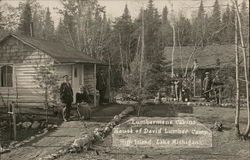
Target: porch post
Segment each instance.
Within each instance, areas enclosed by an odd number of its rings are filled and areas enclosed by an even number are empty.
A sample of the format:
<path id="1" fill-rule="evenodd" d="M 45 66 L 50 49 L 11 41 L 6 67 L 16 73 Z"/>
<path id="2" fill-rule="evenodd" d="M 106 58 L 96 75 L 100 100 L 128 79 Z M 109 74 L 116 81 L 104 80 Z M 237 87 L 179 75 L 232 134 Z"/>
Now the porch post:
<path id="1" fill-rule="evenodd" d="M 97 99 L 96 86 L 97 83 L 96 76 L 97 78 L 96 73 L 96 64 L 94 64 L 94 105 L 96 108 L 97 104 Z"/>
<path id="2" fill-rule="evenodd" d="M 75 86 L 74 81 L 74 71 L 76 66 L 73 64 L 72 65 L 71 81 L 71 86 L 73 90 L 73 102 L 77 101 L 75 100 L 74 89 L 74 84 Z"/>
<path id="3" fill-rule="evenodd" d="M 196 95 L 196 72 L 194 72 L 193 86 L 193 92 L 195 98 Z"/>
<path id="4" fill-rule="evenodd" d="M 109 98 L 109 103 L 112 101 L 111 96 L 111 67 L 110 62 L 109 60 L 108 74 L 108 84 Z"/>
<path id="5" fill-rule="evenodd" d="M 81 84 L 81 85 L 85 85 L 84 78 L 84 64 L 82 64 L 82 72 L 81 81 L 82 79 Z"/>

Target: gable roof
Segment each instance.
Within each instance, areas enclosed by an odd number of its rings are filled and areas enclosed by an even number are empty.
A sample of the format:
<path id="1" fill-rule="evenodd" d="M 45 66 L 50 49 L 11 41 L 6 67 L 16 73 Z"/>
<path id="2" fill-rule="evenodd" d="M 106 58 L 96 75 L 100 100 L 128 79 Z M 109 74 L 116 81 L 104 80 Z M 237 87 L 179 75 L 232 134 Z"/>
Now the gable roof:
<path id="1" fill-rule="evenodd" d="M 70 46 L 63 44 L 59 42 L 50 41 L 46 40 L 37 39 L 33 37 L 29 37 L 25 36 L 11 34 L 7 36 L 1 41 L 0 40 L 0 44 L 2 43 L 6 40 L 11 37 L 13 37 L 19 40 L 25 44 L 31 47 L 42 51 L 50 56 L 60 63 L 86 63 L 97 64 L 101 64 L 102 62 L 91 57 L 81 52 Z"/>
<path id="2" fill-rule="evenodd" d="M 219 59 L 220 61 L 220 66 L 225 67 L 231 67 L 235 66 L 235 46 L 230 44 L 226 44 L 228 45 L 209 45 L 203 48 L 198 48 L 197 50 L 190 60 L 188 68 L 191 68 L 195 59 L 197 59 L 199 67 L 200 68 L 211 68 L 216 67 L 216 60 Z M 174 58 L 174 68 L 181 68 L 181 60 L 182 62 L 182 67 L 185 68 L 188 61 L 189 57 L 192 53 L 194 49 L 194 46 L 185 46 L 181 47 L 181 49 L 177 46 L 175 49 Z M 171 61 L 172 49 L 172 47 L 166 47 L 165 50 L 165 54 L 167 61 Z M 243 65 L 243 58 L 240 47 L 239 49 L 239 54 L 240 56 L 239 61 L 242 63 L 239 65 Z M 247 53 L 249 52 L 249 48 L 247 48 Z M 180 54 L 181 55 L 182 53 L 182 61 L 181 58 Z M 180 53 L 181 50 L 181 54 Z"/>

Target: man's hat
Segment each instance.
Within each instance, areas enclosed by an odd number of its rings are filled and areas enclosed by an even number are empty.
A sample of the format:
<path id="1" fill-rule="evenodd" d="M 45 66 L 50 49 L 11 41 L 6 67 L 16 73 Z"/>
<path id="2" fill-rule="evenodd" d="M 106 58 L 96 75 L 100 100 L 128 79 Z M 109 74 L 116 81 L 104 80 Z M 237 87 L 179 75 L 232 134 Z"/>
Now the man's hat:
<path id="1" fill-rule="evenodd" d="M 205 72 L 206 76 L 207 75 L 211 74 L 209 72 Z"/>
<path id="2" fill-rule="evenodd" d="M 68 77 L 70 77 L 68 75 L 64 75 L 63 78 Z"/>

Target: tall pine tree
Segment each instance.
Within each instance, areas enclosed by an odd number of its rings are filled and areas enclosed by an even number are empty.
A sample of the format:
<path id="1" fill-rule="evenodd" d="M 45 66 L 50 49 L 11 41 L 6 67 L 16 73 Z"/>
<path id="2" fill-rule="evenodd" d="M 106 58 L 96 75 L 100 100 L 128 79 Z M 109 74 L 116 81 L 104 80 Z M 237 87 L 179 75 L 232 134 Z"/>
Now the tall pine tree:
<path id="1" fill-rule="evenodd" d="M 222 40 L 223 38 L 222 42 L 227 43 L 233 43 L 234 41 L 234 11 L 230 9 L 230 7 L 228 4 L 226 10 L 223 14 L 222 17 L 222 23 L 224 27 L 225 25 L 225 27 L 222 32 Z"/>
<path id="2" fill-rule="evenodd" d="M 165 50 L 163 49 L 167 46 L 172 46 L 173 42 L 173 37 L 172 39 L 173 33 L 172 28 L 169 21 L 168 14 L 168 10 L 167 6 L 165 6 L 162 11 L 162 17 L 161 22 L 159 35 L 160 39 L 160 50 Z"/>
<path id="3" fill-rule="evenodd" d="M 177 44 L 183 46 L 190 45 L 191 43 L 191 30 L 192 32 L 191 27 L 192 29 L 191 25 L 190 20 L 183 16 L 185 15 L 181 14 L 180 15 L 178 21 L 176 23 L 177 36 L 178 42 Z"/>
<path id="4" fill-rule="evenodd" d="M 198 11 L 197 17 L 194 19 L 193 24 L 192 37 L 192 41 L 194 45 L 197 44 L 201 45 L 202 46 L 206 45 L 206 41 L 207 29 L 206 22 L 207 24 L 206 20 L 205 9 L 204 11 L 203 1 L 201 0 L 200 5 Z"/>
<path id="5" fill-rule="evenodd" d="M 63 42 L 61 43 L 66 43 L 67 45 L 67 41 L 64 41 L 67 39 L 67 35 L 65 31 L 65 27 L 62 19 L 60 17 L 59 23 L 55 31 L 56 39 L 58 41 Z"/>
<path id="6" fill-rule="evenodd" d="M 158 35 L 159 31 L 159 27 L 161 22 L 160 19 L 160 17 L 157 10 L 154 5 L 153 0 L 149 0 L 147 7 L 145 11 L 144 17 L 145 31 L 145 60 L 149 62 L 149 63 L 153 63 L 157 61 L 159 50 L 160 43 Z"/>
<path id="7" fill-rule="evenodd" d="M 44 28 L 43 32 L 44 30 L 43 36 L 45 40 L 50 40 L 54 39 L 54 22 L 52 20 L 51 14 L 49 8 L 47 8 L 45 16 L 44 24 Z"/>
<path id="8" fill-rule="evenodd" d="M 127 5 L 125 5 L 124 11 L 121 17 L 117 18 L 114 25 L 114 33 L 116 36 L 116 40 L 117 46 L 120 46 L 121 48 L 122 55 L 123 61 L 127 63 L 126 65 L 128 65 L 133 59 L 135 49 L 133 48 L 137 46 L 133 46 L 132 48 L 132 42 L 137 42 L 133 40 L 135 38 L 133 34 L 134 31 L 132 19 L 128 9 Z M 119 50 L 116 52 L 120 52 Z"/>
<path id="9" fill-rule="evenodd" d="M 241 7 L 240 14 L 242 18 L 242 20 L 243 34 L 246 44 L 249 44 L 249 8 L 247 6 L 246 0 L 243 0 Z"/>
<path id="10" fill-rule="evenodd" d="M 211 42 L 214 43 L 221 43 L 222 39 L 221 41 L 221 37 L 222 31 L 221 33 L 222 28 L 221 17 L 221 13 L 220 6 L 218 0 L 215 0 L 215 2 L 213 6 L 213 9 L 212 14 L 209 21 L 209 31 L 211 38 Z"/>
<path id="11" fill-rule="evenodd" d="M 31 36 L 32 21 L 32 17 L 31 8 L 29 3 L 26 3 L 21 15 L 20 19 L 19 30 L 19 31 L 22 35 Z"/>
<path id="12" fill-rule="evenodd" d="M 44 38 L 42 37 L 43 33 L 43 21 L 41 15 L 39 15 L 37 11 L 34 11 L 33 16 L 33 36 L 39 38 Z"/>

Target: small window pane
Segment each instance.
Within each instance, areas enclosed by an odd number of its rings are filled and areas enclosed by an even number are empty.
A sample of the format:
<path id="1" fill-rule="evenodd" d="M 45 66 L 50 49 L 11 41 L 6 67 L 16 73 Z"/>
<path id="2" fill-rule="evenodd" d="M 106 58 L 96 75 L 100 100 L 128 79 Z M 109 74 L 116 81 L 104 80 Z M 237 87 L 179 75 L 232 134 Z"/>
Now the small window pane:
<path id="1" fill-rule="evenodd" d="M 4 65 L 6 66 L 1 67 L 1 87 L 12 87 L 13 85 L 13 67 L 8 65 Z"/>
<path id="2" fill-rule="evenodd" d="M 75 66 L 74 71 L 74 77 L 77 78 L 77 68 Z"/>

